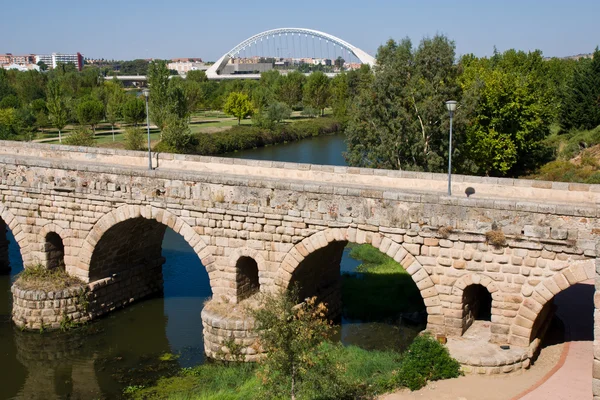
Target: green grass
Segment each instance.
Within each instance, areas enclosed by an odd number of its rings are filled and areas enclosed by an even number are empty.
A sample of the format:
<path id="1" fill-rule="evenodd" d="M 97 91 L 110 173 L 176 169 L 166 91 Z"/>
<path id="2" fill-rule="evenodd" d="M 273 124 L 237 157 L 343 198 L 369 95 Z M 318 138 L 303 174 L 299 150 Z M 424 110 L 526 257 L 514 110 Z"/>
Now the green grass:
<path id="1" fill-rule="evenodd" d="M 401 354 L 394 351 L 367 351 L 354 346 L 347 346 L 326 342 L 320 346 L 319 351 L 328 356 L 327 371 L 321 372 L 319 368 L 314 367 L 314 372 L 301 387 L 302 393 L 298 396 L 298 400 L 318 399 L 322 400 L 353 399 L 370 399 L 380 394 L 404 387 L 415 389 L 422 387 L 427 381 L 452 378 L 460 375 L 458 363 L 450 357 L 445 347 L 429 336 L 419 336 L 407 351 Z M 260 365 L 210 363 L 195 367 L 183 369 L 178 375 L 159 379 L 153 386 L 129 386 L 124 391 L 127 397 L 134 399 L 221 400 L 249 400 L 259 398 L 269 398 L 257 376 Z M 312 385 L 310 380 L 321 380 L 320 384 Z"/>
<path id="2" fill-rule="evenodd" d="M 74 285 L 84 285 L 82 281 L 76 277 L 67 274 L 64 270 L 57 268 L 50 270 L 40 265 L 34 265 L 36 266 L 27 267 L 18 275 L 18 279 L 15 283 L 19 288 L 27 290 L 35 290 L 54 291 L 64 289 Z"/>
<path id="3" fill-rule="evenodd" d="M 342 287 L 344 310 L 344 314 L 347 318 L 367 321 L 380 320 L 397 317 L 399 313 L 421 311 L 425 309 L 423 300 L 417 287 L 411 277 L 400 264 L 370 245 L 353 245 L 350 256 L 362 262 L 357 269 L 360 275 L 344 274 Z"/>

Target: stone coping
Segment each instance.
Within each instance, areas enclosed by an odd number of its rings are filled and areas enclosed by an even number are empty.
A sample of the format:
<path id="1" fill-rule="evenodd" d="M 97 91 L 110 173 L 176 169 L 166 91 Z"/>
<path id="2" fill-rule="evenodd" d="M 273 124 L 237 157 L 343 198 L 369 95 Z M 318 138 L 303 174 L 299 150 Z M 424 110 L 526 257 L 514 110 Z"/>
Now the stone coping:
<path id="1" fill-rule="evenodd" d="M 17 298 L 34 301 L 53 300 L 57 300 L 70 298 L 78 296 L 85 292 L 88 287 L 88 285 L 84 283 L 77 285 L 72 285 L 66 288 L 53 290 L 33 289 L 24 289 L 19 287 L 18 280 L 11 287 L 12 294 Z"/>
<path id="2" fill-rule="evenodd" d="M 164 153 L 153 153 L 156 171 L 145 171 L 151 174 L 167 169 L 181 171 L 211 172 L 223 175 L 240 175 L 257 177 L 262 180 L 267 176 L 274 178 L 290 180 L 300 180 L 331 185 L 331 183 L 356 184 L 374 187 L 410 189 L 419 192 L 445 192 L 447 181 L 447 174 L 321 165 L 216 157 Z M 453 175 L 453 189 L 456 194 L 462 196 L 465 189 L 473 185 L 476 191 L 471 197 L 478 198 L 482 197 L 529 199 L 533 202 L 546 201 L 551 203 L 556 202 L 600 203 L 600 185 L 504 178 Z M 147 168 L 147 152 L 112 149 L 79 147 L 8 141 L 0 141 L 0 154 L 60 160 L 61 163 L 68 160 L 90 163 L 111 165 L 121 171 L 124 167 Z"/>
<path id="3" fill-rule="evenodd" d="M 231 175 L 215 174 L 209 171 L 198 171 L 159 169 L 150 171 L 146 167 L 137 167 L 128 165 L 120 166 L 109 164 L 32 157 L 16 155 L 3 155 L 0 145 L 0 164 L 36 167 L 96 173 L 104 173 L 127 176 L 143 177 L 179 181 L 204 182 L 208 183 L 288 190 L 325 194 L 333 194 L 358 197 L 444 205 L 543 213 L 569 216 L 600 217 L 600 206 L 590 203 L 577 204 L 554 201 L 530 201 L 519 199 L 503 198 L 499 196 L 484 198 L 449 196 L 430 191 L 388 187 L 376 187 L 365 185 L 342 183 L 307 181 L 266 177 L 251 177 L 240 175 Z M 53 189 L 59 192 L 81 192 L 82 188 L 63 186 L 58 186 Z"/>

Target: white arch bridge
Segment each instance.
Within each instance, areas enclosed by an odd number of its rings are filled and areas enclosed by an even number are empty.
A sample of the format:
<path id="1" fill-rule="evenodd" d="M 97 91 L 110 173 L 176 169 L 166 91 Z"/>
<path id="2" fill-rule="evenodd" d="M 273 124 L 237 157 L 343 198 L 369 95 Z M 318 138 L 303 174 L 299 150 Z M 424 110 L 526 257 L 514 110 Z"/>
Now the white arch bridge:
<path id="1" fill-rule="evenodd" d="M 222 72 L 231 59 L 239 56 L 241 52 L 254 46 L 255 48 L 265 40 L 278 38 L 283 39 L 287 42 L 289 36 L 292 40 L 292 46 L 294 46 L 294 35 L 307 38 L 310 36 L 313 40 L 317 39 L 324 40 L 326 44 L 331 43 L 335 48 L 336 46 L 357 58 L 363 64 L 367 64 L 371 66 L 375 65 L 375 58 L 364 51 L 349 43 L 339 38 L 329 34 L 315 30 L 302 28 L 279 28 L 262 32 L 251 37 L 243 41 L 234 47 L 215 62 L 206 72 L 208 79 L 237 79 L 241 78 L 252 79 L 257 79 L 261 76 L 258 74 L 242 74 L 236 75 L 226 74 L 222 74 Z M 313 52 L 315 50 L 313 42 Z"/>

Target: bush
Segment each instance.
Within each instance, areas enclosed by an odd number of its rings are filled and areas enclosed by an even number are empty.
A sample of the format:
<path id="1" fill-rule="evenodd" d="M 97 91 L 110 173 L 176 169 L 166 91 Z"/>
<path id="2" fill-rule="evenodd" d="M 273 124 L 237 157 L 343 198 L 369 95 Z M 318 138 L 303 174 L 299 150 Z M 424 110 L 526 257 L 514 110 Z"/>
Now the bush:
<path id="1" fill-rule="evenodd" d="M 280 143 L 300 140 L 305 138 L 327 134 L 333 134 L 341 131 L 341 126 L 339 122 L 332 118 L 320 118 L 312 120 L 302 121 L 292 124 L 281 124 L 276 126 L 272 129 L 263 128 L 254 126 L 235 126 L 226 131 L 211 134 L 201 133 L 195 135 L 195 146 L 194 153 L 201 155 L 209 155 L 220 154 L 270 145 Z"/>
<path id="2" fill-rule="evenodd" d="M 446 347 L 445 347 L 427 333 L 416 338 L 404 355 L 402 361 L 397 377 L 399 384 L 412 390 L 417 390 L 425 386 L 428 381 L 434 381 L 444 379 L 455 378 L 461 375 L 459 363 L 451 357 Z"/>
<path id="3" fill-rule="evenodd" d="M 501 230 L 492 230 L 487 232 L 486 232 L 485 236 L 488 243 L 495 247 L 502 247 L 502 246 L 506 245 L 506 238 L 504 234 Z"/>
<path id="4" fill-rule="evenodd" d="M 170 148 L 174 148 L 179 152 L 188 152 L 193 139 L 187 122 L 185 119 L 172 115 L 167 118 L 165 126 L 162 132 L 162 139 Z"/>
<path id="5" fill-rule="evenodd" d="M 142 150 L 145 138 L 142 130 L 136 127 L 129 127 L 125 129 L 124 138 L 124 145 L 127 150 Z"/>
<path id="6" fill-rule="evenodd" d="M 71 134 L 64 138 L 63 142 L 68 145 L 79 146 L 94 147 L 95 143 L 94 136 L 91 131 L 82 126 L 78 126 Z"/>

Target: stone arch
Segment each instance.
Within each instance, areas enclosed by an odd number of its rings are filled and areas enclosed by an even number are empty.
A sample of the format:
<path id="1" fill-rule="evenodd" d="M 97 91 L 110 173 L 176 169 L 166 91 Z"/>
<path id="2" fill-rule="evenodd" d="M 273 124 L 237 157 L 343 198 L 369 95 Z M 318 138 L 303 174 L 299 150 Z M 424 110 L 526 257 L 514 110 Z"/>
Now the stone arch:
<path id="1" fill-rule="evenodd" d="M 453 286 L 452 293 L 452 298 L 451 309 L 446 312 L 446 325 L 449 334 L 462 335 L 470 327 L 472 320 L 465 303 L 465 292 L 470 287 L 478 285 L 486 289 L 492 299 L 499 288 L 491 278 L 485 275 L 476 273 L 468 273 L 457 279 Z M 493 309 L 493 302 L 490 308 Z"/>
<path id="2" fill-rule="evenodd" d="M 85 281 L 89 282 L 90 278 L 89 272 L 93 254 L 97 244 L 99 243 L 105 233 L 118 224 L 125 221 L 140 218 L 151 220 L 170 228 L 179 233 L 195 252 L 207 270 L 213 291 L 215 294 L 215 286 L 218 286 L 214 262 L 210 249 L 200 235 L 188 224 L 180 217 L 166 210 L 150 206 L 124 205 L 105 215 L 96 222 L 87 236 L 83 241 L 78 257 L 78 261 L 74 273 Z"/>
<path id="3" fill-rule="evenodd" d="M 31 254 L 31 249 L 30 249 L 28 233 L 23 228 L 26 224 L 20 223 L 16 216 L 2 204 L 0 204 L 0 227 L 5 232 L 0 232 L 3 239 L 2 247 L 6 247 L 1 251 L 6 254 L 0 255 L 8 264 L 8 242 L 6 238 L 6 228 L 10 229 L 19 247 L 23 263 L 24 266 L 28 266 L 35 262 Z"/>
<path id="4" fill-rule="evenodd" d="M 65 270 L 65 262 L 64 258 L 65 252 L 65 247 L 62 239 L 60 235 L 55 232 L 50 232 L 45 235 L 45 253 L 46 269 L 60 269 Z"/>
<path id="5" fill-rule="evenodd" d="M 241 247 L 234 250 L 230 255 L 228 261 L 229 267 L 234 269 L 236 274 L 235 285 L 236 295 L 235 302 L 238 302 L 248 297 L 258 291 L 263 291 L 266 283 L 265 274 L 267 270 L 266 260 L 258 250 L 245 247 Z M 254 267 L 251 263 L 247 263 L 248 260 L 252 260 Z"/>
<path id="6" fill-rule="evenodd" d="M 298 243 L 287 253 L 282 262 L 275 280 L 275 285 L 282 289 L 286 289 L 292 280 L 292 274 L 304 259 L 317 250 L 323 248 L 333 242 L 341 242 L 345 241 L 358 244 L 370 244 L 402 265 L 409 274 L 418 288 L 426 306 L 428 317 L 427 329 L 439 333 L 444 333 L 444 322 L 439 294 L 430 274 L 410 251 L 401 243 L 382 233 L 364 230 L 357 228 L 349 227 L 345 228 L 330 228 L 317 232 Z"/>
<path id="7" fill-rule="evenodd" d="M 63 253 L 64 266 L 67 273 L 72 273 L 73 268 L 77 258 L 68 255 L 72 252 L 67 250 L 73 233 L 73 231 L 69 229 L 65 229 L 55 223 L 49 222 L 43 226 L 36 236 L 36 248 L 31 250 L 33 255 L 46 266 L 48 266 L 47 261 L 47 252 L 46 248 L 47 244 L 47 238 L 49 234 L 55 234 L 60 237 L 64 248 Z"/>
<path id="8" fill-rule="evenodd" d="M 596 260 L 592 259 L 573 261 L 570 266 L 567 268 L 555 273 L 552 277 L 547 278 L 534 287 L 528 286 L 523 287 L 522 293 L 525 298 L 520 307 L 514 322 L 511 327 L 509 339 L 510 344 L 525 347 L 530 345 L 534 333 L 536 320 L 547 304 L 553 299 L 555 295 L 568 288 L 574 285 L 596 277 Z"/>

